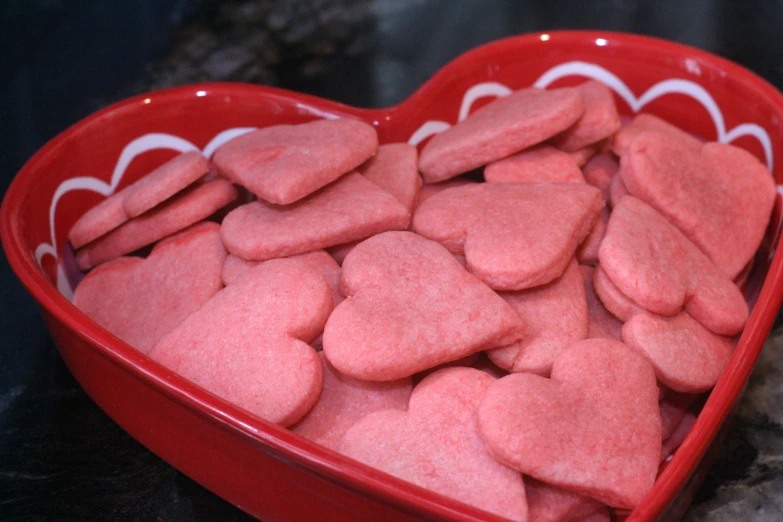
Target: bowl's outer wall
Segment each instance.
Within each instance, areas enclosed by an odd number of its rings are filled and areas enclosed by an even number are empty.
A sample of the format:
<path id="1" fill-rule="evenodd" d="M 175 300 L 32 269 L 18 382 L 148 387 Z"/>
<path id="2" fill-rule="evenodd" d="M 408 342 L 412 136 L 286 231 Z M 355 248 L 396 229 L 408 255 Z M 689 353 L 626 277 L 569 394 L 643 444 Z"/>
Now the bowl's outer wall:
<path id="1" fill-rule="evenodd" d="M 44 310 L 44 316 L 64 360 L 86 391 L 124 429 L 174 466 L 244 510 L 264 520 L 404 520 L 448 517 L 461 520 L 494 519 L 486 514 L 388 477 L 265 423 L 201 390 L 161 367 L 96 326 L 58 294 L 52 283 L 56 275 L 55 259 L 44 255 L 42 273 L 33 256 L 38 244 L 49 242 L 49 205 L 61 181 L 79 176 L 94 176 L 108 182 L 124 146 L 145 133 L 166 133 L 183 138 L 200 148 L 221 131 L 229 128 L 303 122 L 322 117 L 357 117 L 376 125 L 381 142 L 405 141 L 428 119 L 455 123 L 465 90 L 480 82 L 497 82 L 514 89 L 529 86 L 551 67 L 567 61 L 584 61 L 604 67 L 622 80 L 638 98 L 660 81 L 679 77 L 697 83 L 712 95 L 722 113 L 726 132 L 745 122 L 757 123 L 769 133 L 774 158 L 783 165 L 783 97 L 769 85 L 738 66 L 688 47 L 647 38 L 609 33 L 554 32 L 544 42 L 538 34 L 507 39 L 478 48 L 450 63 L 401 105 L 383 110 L 364 110 L 274 89 L 232 84 L 210 84 L 173 89 L 127 100 L 85 119 L 50 142 L 27 163 L 6 194 L 2 210 L 2 236 L 9 262 Z M 765 282 L 730 366 L 710 397 L 693 431 L 632 519 L 653 520 L 682 486 L 715 435 L 748 376 L 781 303 L 781 259 L 768 260 L 781 210 L 777 201 L 772 225 L 749 284 L 753 299 Z M 702 105 L 682 94 L 668 94 L 643 107 L 708 140 L 719 136 L 712 118 Z M 54 214 L 56 245 L 65 245 L 67 232 L 78 217 L 103 197 L 95 193 L 78 189 L 62 196 Z M 175 154 L 172 150 L 143 152 L 131 162 L 119 187 L 125 186 Z M 733 142 L 766 159 L 755 137 L 742 137 Z M 579 83 L 584 78 L 571 77 L 556 81 L 555 86 Z M 617 98 L 622 113 L 632 115 L 631 107 Z M 783 169 L 775 168 L 776 181 L 783 179 Z"/>

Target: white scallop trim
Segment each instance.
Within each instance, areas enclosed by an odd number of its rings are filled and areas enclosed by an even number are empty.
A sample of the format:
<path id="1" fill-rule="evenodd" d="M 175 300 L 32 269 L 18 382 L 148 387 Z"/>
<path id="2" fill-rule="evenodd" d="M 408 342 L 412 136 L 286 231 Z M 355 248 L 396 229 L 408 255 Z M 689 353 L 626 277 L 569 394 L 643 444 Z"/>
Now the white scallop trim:
<path id="1" fill-rule="evenodd" d="M 616 92 L 631 108 L 635 112 L 639 112 L 644 106 L 663 95 L 677 93 L 686 95 L 696 100 L 706 109 L 713 121 L 719 142 L 728 143 L 742 136 L 750 135 L 756 138 L 762 146 L 764 151 L 768 169 L 772 172 L 774 163 L 771 140 L 767 132 L 757 124 L 751 123 L 743 123 L 727 132 L 724 119 L 720 109 L 712 96 L 701 86 L 691 81 L 682 79 L 670 79 L 662 81 L 654 85 L 637 98 L 621 79 L 606 69 L 594 64 L 577 61 L 562 64 L 551 69 L 542 75 L 532 86 L 544 88 L 562 77 L 577 75 L 586 77 L 600 81 Z"/>

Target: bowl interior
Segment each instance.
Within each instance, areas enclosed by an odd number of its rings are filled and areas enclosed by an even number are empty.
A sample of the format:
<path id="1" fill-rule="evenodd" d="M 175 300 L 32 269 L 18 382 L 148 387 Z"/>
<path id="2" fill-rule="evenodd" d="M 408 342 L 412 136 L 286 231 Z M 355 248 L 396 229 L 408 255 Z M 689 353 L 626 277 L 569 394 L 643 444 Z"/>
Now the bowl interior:
<path id="1" fill-rule="evenodd" d="M 747 149 L 770 167 L 777 182 L 783 179 L 783 98 L 775 89 L 740 67 L 703 52 L 656 39 L 608 33 L 568 32 L 515 37 L 489 44 L 468 53 L 446 66 L 402 104 L 386 109 L 366 110 L 276 89 L 236 84 L 205 84 L 152 93 L 118 103 L 74 125 L 45 146 L 25 165 L 6 195 L 2 213 L 3 242 L 11 264 L 35 297 L 76 331 L 97 328 L 66 301 L 80 278 L 67 244 L 67 232 L 79 216 L 109 194 L 125 186 L 179 152 L 197 148 L 208 154 L 228 139 L 252 128 L 324 118 L 355 117 L 376 125 L 382 143 L 404 141 L 420 145 L 432 134 L 443 130 L 493 98 L 526 86 L 544 87 L 572 85 L 593 77 L 612 87 L 621 112 L 628 117 L 639 111 L 654 113 L 703 138 L 729 142 Z M 743 336 L 731 363 L 753 364 L 780 303 L 778 288 L 764 281 L 780 276 L 781 260 L 773 257 L 780 234 L 781 201 L 778 197 L 770 225 L 745 292 L 754 309 L 747 329 L 758 332 L 755 337 Z M 735 372 L 730 390 L 721 396 L 728 405 L 715 411 L 713 421 L 692 437 L 692 459 L 684 460 L 663 497 L 670 499 L 711 439 L 748 374 Z M 111 351 L 123 349 L 116 343 L 96 343 L 96 349 Z M 357 464 L 357 476 L 364 472 Z"/>

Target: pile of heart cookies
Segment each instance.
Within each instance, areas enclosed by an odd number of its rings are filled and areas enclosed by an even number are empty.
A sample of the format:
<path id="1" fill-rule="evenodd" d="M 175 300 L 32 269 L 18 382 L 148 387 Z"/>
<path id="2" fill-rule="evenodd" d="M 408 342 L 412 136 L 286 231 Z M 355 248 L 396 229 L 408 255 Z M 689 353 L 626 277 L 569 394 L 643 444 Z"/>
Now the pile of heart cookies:
<path id="1" fill-rule="evenodd" d="M 76 288 L 73 303 L 97 323 L 164 366 L 226 400 L 338 452 L 420 486 L 515 521 L 609 521 L 612 511 L 633 509 L 653 486 L 660 464 L 679 446 L 694 422 L 699 395 L 711 389 L 726 366 L 749 312 L 741 289 L 766 230 L 776 193 L 772 175 L 752 154 L 731 145 L 705 142 L 650 114 L 640 114 L 623 125 L 608 87 L 590 80 L 578 86 L 545 90 L 527 87 L 487 104 L 418 148 L 403 143 L 379 144 L 375 128 L 358 120 L 336 119 L 267 127 L 232 138 L 208 158 L 197 152 L 182 153 L 91 209 L 74 224 L 68 237 L 80 269 L 88 273 Z"/>

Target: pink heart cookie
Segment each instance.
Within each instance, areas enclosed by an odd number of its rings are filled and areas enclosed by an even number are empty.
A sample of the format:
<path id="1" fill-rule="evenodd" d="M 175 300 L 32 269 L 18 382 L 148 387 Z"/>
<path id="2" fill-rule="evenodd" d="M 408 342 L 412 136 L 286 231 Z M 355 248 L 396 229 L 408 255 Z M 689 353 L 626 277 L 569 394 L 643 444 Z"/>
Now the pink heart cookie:
<path id="1" fill-rule="evenodd" d="M 743 292 L 746 288 L 747 283 L 754 266 L 753 259 L 752 259 L 741 272 L 734 278 L 734 282 Z"/>
<path id="2" fill-rule="evenodd" d="M 186 228 L 206 218 L 236 199 L 238 191 L 226 180 L 215 180 L 194 185 L 147 212 L 127 222 L 79 250 L 76 254 L 77 263 L 80 269 L 85 270 L 107 261 L 132 252 Z"/>
<path id="3" fill-rule="evenodd" d="M 74 249 L 80 248 L 117 228 L 124 223 L 163 202 L 204 176 L 210 168 L 207 160 L 196 150 L 177 156 L 159 167 L 136 182 L 113 194 L 80 217 L 69 232 L 69 241 Z"/>
<path id="4" fill-rule="evenodd" d="M 256 195 L 271 203 L 286 205 L 293 203 L 316 191 L 356 168 L 375 153 L 378 146 L 377 133 L 371 125 L 352 119 L 321 120 L 295 125 L 278 125 L 261 129 L 236 137 L 218 149 L 212 159 L 221 175 L 243 186 Z"/>
<path id="5" fill-rule="evenodd" d="M 146 259 L 135 257 L 121 257 L 102 265 L 87 275 L 79 284 L 74 293 L 73 304 L 106 329 L 135 348 L 146 353 L 166 334 L 199 308 L 222 287 L 220 276 L 221 267 L 227 254 L 219 238 L 219 226 L 213 223 L 203 223 L 194 226 L 157 244 Z"/>
<path id="6" fill-rule="evenodd" d="M 168 161 L 123 190 L 123 202 L 125 211 L 130 219 L 138 216 L 168 199 L 206 175 L 210 169 L 209 161 L 198 151 L 191 151 L 179 155 Z"/>
<path id="7" fill-rule="evenodd" d="M 483 352 L 477 352 L 467 356 L 456 360 L 441 364 L 418 373 L 412 376 L 414 386 L 420 382 L 429 375 L 445 368 L 458 367 L 474 367 Z"/>
<path id="8" fill-rule="evenodd" d="M 672 433 L 671 436 L 664 440 L 661 449 L 661 462 L 667 460 L 669 456 L 673 455 L 688 435 L 696 421 L 696 415 L 691 412 L 686 412 Z"/>
<path id="9" fill-rule="evenodd" d="M 596 500 L 574 492 L 536 480 L 530 477 L 525 477 L 525 485 L 528 503 L 529 519 L 533 522 L 581 522 L 586 518 L 600 511 L 605 506 Z"/>
<path id="10" fill-rule="evenodd" d="M 595 143 L 615 134 L 621 127 L 620 119 L 614 101 L 612 91 L 604 84 L 595 80 L 590 80 L 575 87 L 582 97 L 584 106 L 584 113 L 575 124 L 554 138 L 552 142 L 558 148 L 564 151 L 575 151 Z"/>
<path id="11" fill-rule="evenodd" d="M 221 272 L 221 277 L 224 285 L 228 286 L 253 268 L 257 266 L 262 262 L 258 261 L 248 261 L 233 255 L 229 254 L 224 263 Z"/>
<path id="12" fill-rule="evenodd" d="M 586 146 L 575 151 L 567 152 L 580 168 L 584 167 L 589 160 L 603 148 L 604 141 L 597 144 Z"/>
<path id="13" fill-rule="evenodd" d="M 639 135 L 628 148 L 621 159 L 620 175 L 630 194 L 644 201 L 661 213 L 700 248 L 731 279 L 737 276 L 752 258 L 760 244 L 767 227 L 776 195 L 775 181 L 768 170 L 749 152 L 728 144 L 708 143 L 697 149 L 691 148 L 678 139 L 662 133 L 647 132 Z"/>
<path id="14" fill-rule="evenodd" d="M 511 372 L 528 372 L 548 376 L 555 360 L 562 351 L 574 343 L 587 337 L 588 331 L 588 312 L 583 279 L 576 260 L 572 260 L 561 277 L 545 285 L 518 292 L 501 293 L 501 295 L 519 314 L 524 320 L 527 326 L 527 334 L 524 339 L 509 346 L 488 350 L 487 355 L 498 366 Z"/>
<path id="15" fill-rule="evenodd" d="M 584 183 L 585 181 L 581 171 L 575 161 L 568 154 L 548 145 L 540 145 L 522 151 L 511 156 L 490 163 L 484 169 L 484 177 L 487 182 L 502 183 L 552 182 L 569 182 Z"/>
<path id="16" fill-rule="evenodd" d="M 622 341 L 621 329 L 624 324 L 608 311 L 604 306 L 595 291 L 593 284 L 593 274 L 596 269 L 590 266 L 580 265 L 580 270 L 582 274 L 585 287 L 588 313 L 588 338 L 602 338 L 613 339 L 618 341 Z"/>
<path id="17" fill-rule="evenodd" d="M 620 200 L 624 197 L 629 195 L 629 192 L 623 181 L 622 176 L 618 173 L 613 177 L 608 189 L 608 199 L 609 205 L 613 208 L 618 205 Z"/>
<path id="18" fill-rule="evenodd" d="M 353 248 L 363 240 L 358 240 L 346 243 L 327 248 L 327 251 L 334 260 L 341 266 L 344 260 Z"/>
<path id="19" fill-rule="evenodd" d="M 686 413 L 697 397 L 696 395 L 675 392 L 667 389 L 664 395 L 659 402 L 662 426 L 662 438 L 665 440 L 670 437 Z"/>
<path id="20" fill-rule="evenodd" d="M 612 181 L 619 170 L 619 163 L 613 156 L 608 153 L 599 153 L 592 157 L 585 165 L 583 169 L 583 174 L 586 182 L 600 189 L 602 193 L 604 200 L 609 201 L 609 189 Z"/>
<path id="21" fill-rule="evenodd" d="M 610 314 L 618 319 L 622 323 L 626 322 L 632 318 L 636 314 L 644 312 L 646 310 L 639 306 L 619 290 L 615 284 L 611 281 L 604 271 L 600 264 L 595 267 L 593 278 L 593 287 L 601 303 Z"/>
<path id="22" fill-rule="evenodd" d="M 498 99 L 476 111 L 467 118 L 444 132 L 435 135 L 423 148 L 419 160 L 419 167 L 426 183 L 437 183 L 500 159 L 542 142 L 571 126 L 582 114 L 584 109 L 581 95 L 573 88 L 546 90 L 527 88 Z"/>
<path id="23" fill-rule="evenodd" d="M 741 331 L 748 317 L 748 307 L 739 289 L 687 238 L 654 209 L 636 198 L 629 196 L 623 198 L 611 214 L 606 234 L 599 251 L 601 269 L 623 294 L 648 311 L 672 317 L 684 309 L 697 321 L 719 335 L 734 335 Z M 596 289 L 601 294 L 598 285 Z"/>
<path id="24" fill-rule="evenodd" d="M 596 220 L 592 230 L 580 245 L 576 252 L 576 256 L 579 263 L 594 265 L 598 263 L 598 252 L 600 248 L 600 244 L 605 234 L 609 216 L 609 210 L 605 207 L 601 209 L 600 219 Z"/>
<path id="25" fill-rule="evenodd" d="M 340 448 L 343 453 L 364 463 L 419 486 L 494 514 L 516 521 L 528 521 L 528 513 L 524 482 L 520 474 L 498 463 L 489 455 L 478 433 L 476 420 L 479 401 L 495 379 L 485 373 L 471 368 L 447 368 L 429 376 L 413 389 L 408 411 L 391 410 L 373 413 L 360 420 L 345 434 Z"/>
<path id="26" fill-rule="evenodd" d="M 613 152 L 618 156 L 622 156 L 630 145 L 640 133 L 651 131 L 667 134 L 689 148 L 698 149 L 703 145 L 701 140 L 666 121 L 651 114 L 643 113 L 637 115 L 629 124 L 624 126 L 613 136 L 611 147 Z"/>
<path id="27" fill-rule="evenodd" d="M 302 261 L 316 269 L 325 279 L 330 289 L 333 303 L 332 309 L 345 299 L 339 289 L 341 274 L 341 268 L 331 256 L 325 250 L 319 250 L 285 258 Z M 229 254 L 224 263 L 221 274 L 222 280 L 226 286 L 236 281 L 253 268 L 267 261 L 248 261 Z M 310 344 L 319 351 L 322 346 L 322 339 L 320 336 Z"/>
<path id="28" fill-rule="evenodd" d="M 336 261 L 324 250 L 319 250 L 289 257 L 288 259 L 293 259 L 305 262 L 316 269 L 324 276 L 330 288 L 335 306 L 344 299 L 339 290 L 341 270 Z M 227 286 L 231 284 L 253 268 L 263 263 L 259 261 L 248 261 L 233 255 L 228 255 L 223 265 L 221 275 L 223 283 Z"/>
<path id="29" fill-rule="evenodd" d="M 513 374 L 496 381 L 485 395 L 479 410 L 480 432 L 490 452 L 498 461 L 535 478 L 597 499 L 615 507 L 633 509 L 653 486 L 658 469 L 661 444 L 661 429 L 657 387 L 653 370 L 643 358 L 619 342 L 603 339 L 590 339 L 577 343 L 561 354 L 553 366 L 551 380 L 532 374 Z"/>
<path id="30" fill-rule="evenodd" d="M 222 223 L 221 232 L 222 238 L 229 252 L 246 260 L 263 260 L 290 256 L 366 238 L 385 231 L 407 229 L 411 215 L 394 197 L 356 172 L 349 174 L 302 201 L 283 207 L 259 201 L 249 203 L 234 210 L 226 216 Z"/>
<path id="31" fill-rule="evenodd" d="M 486 352 L 482 352 L 474 363 L 469 366 L 487 373 L 497 379 L 509 374 L 509 372 L 499 367 L 495 364 L 486 356 Z"/>
<path id="32" fill-rule="evenodd" d="M 442 244 L 453 253 L 465 255 L 468 269 L 493 288 L 499 290 L 520 290 L 545 284 L 559 277 L 572 259 L 577 248 L 593 227 L 603 205 L 599 190 L 585 184 L 567 183 L 526 183 L 522 184 L 482 183 L 448 189 L 421 203 L 413 218 L 413 228 L 417 233 Z"/>
<path id="33" fill-rule="evenodd" d="M 623 342 L 644 356 L 653 367 L 660 383 L 675 391 L 685 393 L 701 393 L 712 388 L 725 368 L 733 350 L 733 344 L 730 338 L 719 336 L 706 329 L 684 312 L 672 317 L 664 317 L 644 312 L 636 315 L 624 324 L 622 331 Z"/>
<path id="34" fill-rule="evenodd" d="M 323 349 L 330 362 L 340 372 L 362 380 L 385 381 L 399 379 L 482 350 L 511 344 L 523 337 L 525 328 L 521 318 L 505 301 L 478 279 L 469 273 L 440 245 L 409 232 L 387 232 L 371 238 L 358 245 L 343 262 L 341 289 L 346 298 L 334 311 L 326 324 L 323 340 Z"/>
<path id="35" fill-rule="evenodd" d="M 409 212 L 413 212 L 418 200 L 422 182 L 418 169 L 418 153 L 415 147 L 406 143 L 392 143 L 379 146 L 376 154 L 357 169 L 364 176 L 394 196 Z"/>
<path id="36" fill-rule="evenodd" d="M 198 310 L 156 344 L 148 354 L 156 361 L 220 397 L 272 423 L 288 426 L 300 420 L 317 401 L 323 382 L 322 365 L 315 350 L 308 344 L 321 332 L 332 307 L 330 291 L 323 277 L 311 266 L 297 260 L 273 260 L 254 268 L 238 280 L 212 297 Z"/>
<path id="37" fill-rule="evenodd" d="M 443 182 L 431 184 L 426 183 L 422 185 L 419 196 L 418 205 L 419 205 L 431 197 L 447 189 L 474 183 L 476 182 L 466 177 L 456 177 Z"/>
<path id="38" fill-rule="evenodd" d="M 360 419 L 373 412 L 393 409 L 403 411 L 407 410 L 412 388 L 411 378 L 407 378 L 395 381 L 378 383 L 357 380 L 339 373 L 328 362 L 321 351 L 319 356 L 323 365 L 324 381 L 319 399 L 310 411 L 297 423 L 290 428 L 293 432 L 333 450 L 337 451 L 344 434 Z"/>
<path id="39" fill-rule="evenodd" d="M 204 176 L 210 168 L 207 160 L 196 150 L 177 156 L 159 167 L 136 182 L 113 194 L 80 217 L 69 232 L 69 241 L 74 249 L 78 249 L 113 230 L 132 218 L 141 214 L 166 200 Z"/>
<path id="40" fill-rule="evenodd" d="M 78 249 L 114 230 L 130 219 L 124 209 L 124 195 L 120 193 L 115 193 L 90 209 L 77 220 L 69 231 L 68 239 L 73 249 Z"/>
<path id="41" fill-rule="evenodd" d="M 608 508 L 605 507 L 597 512 L 583 519 L 578 522 L 612 522 L 616 519 L 611 516 Z"/>

